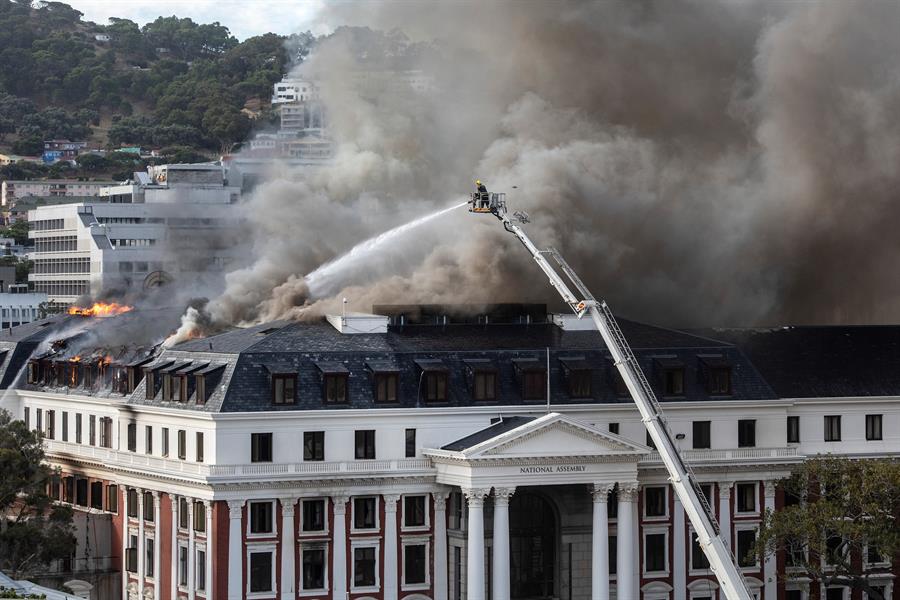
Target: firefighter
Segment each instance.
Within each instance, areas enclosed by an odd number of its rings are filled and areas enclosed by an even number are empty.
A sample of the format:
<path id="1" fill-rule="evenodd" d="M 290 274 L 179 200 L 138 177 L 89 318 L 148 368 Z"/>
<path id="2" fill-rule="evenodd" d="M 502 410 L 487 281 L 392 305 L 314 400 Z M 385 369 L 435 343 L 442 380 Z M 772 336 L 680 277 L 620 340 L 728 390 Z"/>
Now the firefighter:
<path id="1" fill-rule="evenodd" d="M 487 190 L 485 186 L 480 180 L 475 180 L 475 184 L 479 193 L 487 193 Z"/>
<path id="2" fill-rule="evenodd" d="M 476 189 L 479 202 L 478 204 L 480 208 L 489 208 L 489 195 L 487 191 L 486 186 L 479 180 L 475 180 Z"/>

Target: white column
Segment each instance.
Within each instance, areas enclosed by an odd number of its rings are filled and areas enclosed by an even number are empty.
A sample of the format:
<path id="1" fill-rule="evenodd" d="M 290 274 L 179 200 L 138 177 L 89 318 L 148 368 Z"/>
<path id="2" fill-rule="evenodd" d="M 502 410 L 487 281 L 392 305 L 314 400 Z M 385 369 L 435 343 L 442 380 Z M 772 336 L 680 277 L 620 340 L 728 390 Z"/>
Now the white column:
<path id="1" fill-rule="evenodd" d="M 399 591 L 398 582 L 397 504 L 401 496 L 396 494 L 383 495 L 385 508 L 384 553 L 384 600 L 397 600 Z"/>
<path id="2" fill-rule="evenodd" d="M 635 542 L 635 503 L 638 486 L 636 482 L 619 483 L 618 496 L 617 519 L 617 592 L 616 597 L 621 600 L 637 598 L 636 586 L 637 570 L 635 560 L 635 553 L 638 546 Z"/>
<path id="3" fill-rule="evenodd" d="M 195 567 L 196 559 L 196 549 L 194 523 L 194 498 L 187 498 L 188 514 L 188 530 L 189 534 L 188 555 L 188 600 L 195 600 L 196 584 L 196 571 Z"/>
<path id="4" fill-rule="evenodd" d="M 431 492 L 434 500 L 434 533 L 435 537 L 433 553 L 434 561 L 434 600 L 448 600 L 448 557 L 446 503 L 449 493 L 445 491 Z"/>
<path id="5" fill-rule="evenodd" d="M 129 496 L 127 487 L 120 485 L 117 489 L 123 490 L 122 514 L 123 520 L 122 558 L 122 600 L 128 600 L 127 589 L 129 579 L 129 574 L 127 570 L 127 553 L 129 536 L 129 511 L 128 500 Z"/>
<path id="6" fill-rule="evenodd" d="M 171 567 L 171 575 L 170 579 L 171 583 L 171 597 L 173 600 L 177 598 L 178 584 L 178 579 L 179 575 L 178 570 L 178 515 L 179 497 L 175 495 L 170 494 L 171 508 Z"/>
<path id="7" fill-rule="evenodd" d="M 241 600 L 243 596 L 243 548 L 242 511 L 245 500 L 228 500 L 229 516 L 229 540 L 228 563 L 228 589 L 227 596 L 228 600 Z"/>
<path id="8" fill-rule="evenodd" d="M 492 559 L 492 600 L 510 600 L 510 549 L 509 526 L 509 502 L 516 488 L 494 488 L 494 509 Z"/>
<path id="9" fill-rule="evenodd" d="M 726 544 L 730 552 L 734 553 L 731 544 L 732 535 L 731 532 L 731 508 L 730 504 L 731 494 L 731 489 L 734 484 L 733 481 L 718 482 L 719 490 L 719 517 L 720 533 Z"/>
<path id="10" fill-rule="evenodd" d="M 282 517 L 281 549 L 280 553 L 281 559 L 281 574 L 280 593 L 282 600 L 292 600 L 296 598 L 295 569 L 296 545 L 296 533 L 294 521 L 296 498 L 290 497 L 283 497 L 279 499 L 281 505 Z"/>
<path id="11" fill-rule="evenodd" d="M 212 501 L 204 500 L 206 516 L 206 543 L 205 564 L 206 578 L 206 598 L 210 599 L 214 597 L 214 579 L 212 575 L 213 564 L 212 555 L 213 531 L 212 508 Z"/>
<path id="12" fill-rule="evenodd" d="M 673 576 L 674 600 L 687 600 L 686 594 L 687 590 L 686 576 L 686 558 L 688 555 L 688 550 L 685 546 L 685 514 L 680 499 L 671 486 L 668 491 L 674 495 L 673 537 Z"/>
<path id="13" fill-rule="evenodd" d="M 348 497 L 343 495 L 332 496 L 334 516 L 333 539 L 333 558 L 332 575 L 333 593 L 332 600 L 347 600 L 347 559 L 346 536 L 346 509 Z"/>
<path id="14" fill-rule="evenodd" d="M 770 554 L 765 557 L 764 568 L 764 600 L 775 600 L 777 592 L 776 558 L 774 554 Z M 766 511 L 774 511 L 775 507 L 775 481 L 764 481 L 764 506 Z"/>
<path id="15" fill-rule="evenodd" d="M 153 559 L 154 563 L 154 600 L 161 599 L 161 574 L 160 570 L 161 566 L 161 525 L 160 496 L 160 492 L 156 491 L 152 491 L 154 510 L 154 555 Z"/>
<path id="16" fill-rule="evenodd" d="M 483 510 L 484 498 L 490 493 L 489 489 L 466 489 L 462 490 L 467 499 L 468 505 L 467 560 L 467 600 L 485 600 L 485 556 Z"/>
<path id="17" fill-rule="evenodd" d="M 139 598 L 143 598 L 143 592 L 145 580 L 145 547 L 144 538 L 145 534 L 144 511 L 144 491 L 138 487 L 137 491 L 138 517 L 138 538 L 137 561 L 138 589 Z"/>
<path id="18" fill-rule="evenodd" d="M 599 483 L 594 485 L 592 492 L 593 502 L 592 537 L 592 591 L 591 596 L 592 600 L 610 600 L 609 559 L 608 497 L 615 484 Z"/>

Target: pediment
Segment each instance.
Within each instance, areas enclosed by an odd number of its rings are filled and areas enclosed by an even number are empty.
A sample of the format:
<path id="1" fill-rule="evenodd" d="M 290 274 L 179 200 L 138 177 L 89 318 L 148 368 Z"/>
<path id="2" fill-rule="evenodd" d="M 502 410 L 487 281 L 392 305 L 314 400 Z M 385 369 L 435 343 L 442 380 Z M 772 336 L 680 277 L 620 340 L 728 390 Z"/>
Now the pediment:
<path id="1" fill-rule="evenodd" d="M 469 459 L 548 457 L 638 455 L 650 452 L 649 448 L 634 443 L 615 435 L 557 413 L 551 413 L 540 418 L 467 449 L 462 452 Z"/>

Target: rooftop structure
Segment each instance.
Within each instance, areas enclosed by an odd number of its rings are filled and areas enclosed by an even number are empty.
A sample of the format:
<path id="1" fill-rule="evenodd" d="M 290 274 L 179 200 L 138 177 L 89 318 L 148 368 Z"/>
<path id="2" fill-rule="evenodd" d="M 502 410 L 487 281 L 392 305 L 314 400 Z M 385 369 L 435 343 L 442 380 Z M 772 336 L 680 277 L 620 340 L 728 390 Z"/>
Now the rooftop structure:
<path id="1" fill-rule="evenodd" d="M 160 340 L 178 319 L 137 310 L 111 318 L 58 316 L 0 333 L 0 385 L 5 408 L 46 434 L 48 457 L 63 475 L 51 494 L 81 511 L 109 514 L 116 542 L 122 594 L 176 599 L 183 580 L 202 598 L 262 598 L 333 595 L 448 600 L 509 580 L 509 598 L 588 598 L 598 572 L 616 588 L 626 576 L 642 600 L 715 598 L 717 590 L 634 404 L 627 397 L 597 334 L 535 305 L 483 307 L 382 306 L 373 314 L 348 313 L 309 323 L 275 322 L 195 339 L 170 348 L 97 345 L 109 332 L 159 322 Z M 900 382 L 892 373 L 892 348 L 900 345 L 900 328 L 799 328 L 773 331 L 685 332 L 622 320 L 620 325 L 665 410 L 670 427 L 718 515 L 722 530 L 735 554 L 746 556 L 765 510 L 783 507 L 786 498 L 776 483 L 796 463 L 821 452 L 860 458 L 900 453 Z M 744 576 L 760 599 L 802 600 L 810 582 L 783 578 L 783 557 L 741 562 Z M 531 558 L 504 572 L 465 558 L 485 551 L 485 532 L 492 548 L 510 548 Z M 891 593 L 900 565 L 874 555 L 866 563 L 875 583 Z M 597 543 L 609 550 L 610 575 L 598 569 Z M 864 362 L 867 369 L 834 368 Z"/>

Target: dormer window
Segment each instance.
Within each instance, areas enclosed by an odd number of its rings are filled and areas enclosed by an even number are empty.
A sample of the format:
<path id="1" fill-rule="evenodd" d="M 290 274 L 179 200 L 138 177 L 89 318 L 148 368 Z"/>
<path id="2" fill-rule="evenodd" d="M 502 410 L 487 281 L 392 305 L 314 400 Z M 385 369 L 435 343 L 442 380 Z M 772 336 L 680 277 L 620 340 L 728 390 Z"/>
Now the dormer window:
<path id="1" fill-rule="evenodd" d="M 732 395 L 732 366 L 723 356 L 700 356 L 701 368 L 701 372 L 705 381 L 707 393 L 711 395 Z"/>
<path id="2" fill-rule="evenodd" d="M 566 378 L 569 396 L 572 398 L 590 398 L 592 395 L 592 389 L 593 369 L 591 363 L 582 357 L 576 357 L 574 358 L 561 358 L 560 361 L 563 367 Z"/>
<path id="3" fill-rule="evenodd" d="M 544 364 L 537 359 L 515 359 L 513 360 L 520 385 L 521 393 L 523 400 L 546 400 L 547 388 L 547 379 L 546 370 Z"/>
<path id="4" fill-rule="evenodd" d="M 493 362 L 487 359 L 471 359 L 465 361 L 467 369 L 468 380 L 471 394 L 473 399 L 477 401 L 490 401 L 497 399 L 497 384 L 498 374 L 496 366 Z"/>
<path id="5" fill-rule="evenodd" d="M 448 374 L 447 369 L 442 360 L 436 359 L 422 359 L 414 361 L 421 370 L 420 379 L 420 395 L 427 402 L 446 402 L 448 399 Z"/>
<path id="6" fill-rule="evenodd" d="M 316 362 L 316 366 L 319 370 L 322 376 L 323 394 L 323 399 L 326 404 L 343 404 L 348 402 L 348 387 L 349 371 L 342 363 L 336 362 Z"/>
<path id="7" fill-rule="evenodd" d="M 284 404 L 293 404 L 295 401 L 296 375 L 292 374 L 277 374 L 272 376 L 272 398 L 273 404 L 279 405 Z"/>
<path id="8" fill-rule="evenodd" d="M 368 369 L 372 374 L 373 392 L 374 398 L 376 403 L 394 403 L 398 402 L 399 379 L 399 368 L 392 361 L 368 361 L 366 365 Z"/>
<path id="9" fill-rule="evenodd" d="M 663 392 L 665 396 L 680 396 L 685 394 L 685 371 L 684 364 L 679 360 L 675 358 L 658 358 L 655 360 L 663 387 Z"/>

